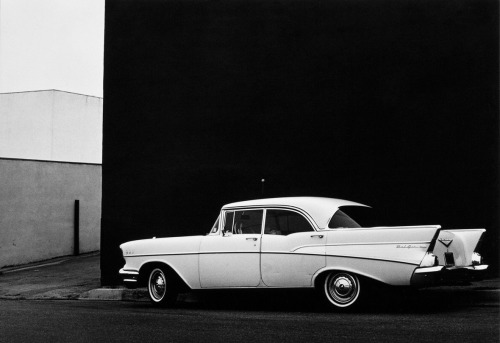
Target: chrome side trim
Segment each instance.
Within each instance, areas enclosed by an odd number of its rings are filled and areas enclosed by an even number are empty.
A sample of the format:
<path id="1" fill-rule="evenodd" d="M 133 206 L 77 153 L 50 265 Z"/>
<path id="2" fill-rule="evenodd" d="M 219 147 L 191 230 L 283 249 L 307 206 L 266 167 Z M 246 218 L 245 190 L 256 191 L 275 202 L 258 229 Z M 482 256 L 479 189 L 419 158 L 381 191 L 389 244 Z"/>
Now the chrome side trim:
<path id="1" fill-rule="evenodd" d="M 410 241 L 408 242 L 378 242 L 356 243 L 349 243 L 327 244 L 316 244 L 302 245 L 297 247 L 293 250 L 290 251 L 294 252 L 302 248 L 315 247 L 324 247 L 322 246 L 329 247 L 342 246 L 373 245 L 403 245 L 424 244 L 428 244 L 431 242 L 421 241 Z"/>
<path id="2" fill-rule="evenodd" d="M 197 252 L 181 252 L 179 253 L 163 253 L 159 254 L 155 253 L 149 254 L 138 254 L 126 255 L 127 258 L 132 257 L 157 256 L 163 256 L 182 255 L 192 255 L 201 254 Z"/>
<path id="3" fill-rule="evenodd" d="M 417 266 L 420 264 L 416 263 L 399 260 L 392 260 L 379 258 L 369 257 L 362 257 L 343 255 L 332 255 L 328 254 L 327 257 L 336 257 L 352 259 L 356 259 L 369 260 L 387 262 L 403 264 Z"/>
<path id="4" fill-rule="evenodd" d="M 321 231 L 364 231 L 368 230 L 369 231 L 374 229 L 379 230 L 397 230 L 397 229 L 401 230 L 401 228 L 410 229 L 432 228 L 439 229 L 441 228 L 441 225 L 417 225 L 415 226 L 380 226 L 372 227 L 350 228 L 329 228 L 321 229 Z"/>
<path id="5" fill-rule="evenodd" d="M 310 245 L 305 245 L 299 246 L 290 251 L 290 252 L 294 252 L 300 249 L 312 247 L 319 247 L 321 248 L 325 246 L 324 244 L 308 244 Z"/>
<path id="6" fill-rule="evenodd" d="M 293 251 L 290 252 L 286 251 L 262 251 L 261 254 L 274 254 L 293 255 L 304 255 L 308 256 L 312 255 L 323 256 L 328 256 L 324 254 L 326 253 L 296 253 Z"/>
<path id="7" fill-rule="evenodd" d="M 129 257 L 142 257 L 161 256 L 173 256 L 192 255 L 213 254 L 248 254 L 255 253 L 259 254 L 261 252 L 259 251 L 211 251 L 207 252 L 190 252 L 174 253 L 146 254 L 141 254 L 127 255 L 127 259 Z"/>
<path id="8" fill-rule="evenodd" d="M 295 255 L 314 256 L 335 257 L 355 259 L 371 260 L 378 261 L 382 261 L 405 264 L 418 266 L 420 264 L 399 260 L 392 260 L 380 258 L 366 257 L 353 256 L 345 255 L 325 254 L 311 253 L 302 253 L 278 251 L 246 251 L 209 251 L 211 252 L 191 253 L 176 253 L 154 254 L 146 254 L 130 255 L 126 257 L 145 257 L 154 256 L 158 257 L 163 256 L 189 255 L 193 255 L 222 254 L 272 254 Z M 120 274 L 134 274 L 139 272 L 124 272 L 120 271 Z"/>
<path id="9" fill-rule="evenodd" d="M 401 245 L 422 244 L 429 244 L 432 242 L 430 241 L 406 241 L 402 242 L 373 242 L 353 243 L 346 243 L 330 244 L 326 244 L 326 246 L 342 246 L 363 245 Z"/>
<path id="10" fill-rule="evenodd" d="M 256 286 L 222 286 L 204 287 L 199 289 L 205 290 L 218 289 L 216 290 L 231 289 L 259 289 L 263 288 L 268 289 L 274 288 L 273 289 L 307 289 L 314 288 L 314 286 L 289 286 L 285 287 L 281 286 L 269 286 L 261 284 L 260 284 Z"/>

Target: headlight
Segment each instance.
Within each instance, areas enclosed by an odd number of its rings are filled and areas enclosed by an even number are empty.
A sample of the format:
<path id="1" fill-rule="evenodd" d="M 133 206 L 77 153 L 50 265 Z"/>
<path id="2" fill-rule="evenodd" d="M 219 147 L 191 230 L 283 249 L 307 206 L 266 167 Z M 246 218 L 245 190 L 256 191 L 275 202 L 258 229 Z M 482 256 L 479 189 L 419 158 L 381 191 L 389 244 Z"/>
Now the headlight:
<path id="1" fill-rule="evenodd" d="M 427 253 L 423 259 L 420 265 L 422 267 L 430 267 L 439 265 L 439 260 L 437 256 L 431 253 Z"/>
<path id="2" fill-rule="evenodd" d="M 481 255 L 475 252 L 472 255 L 472 265 L 478 265 L 482 264 L 482 259 Z"/>

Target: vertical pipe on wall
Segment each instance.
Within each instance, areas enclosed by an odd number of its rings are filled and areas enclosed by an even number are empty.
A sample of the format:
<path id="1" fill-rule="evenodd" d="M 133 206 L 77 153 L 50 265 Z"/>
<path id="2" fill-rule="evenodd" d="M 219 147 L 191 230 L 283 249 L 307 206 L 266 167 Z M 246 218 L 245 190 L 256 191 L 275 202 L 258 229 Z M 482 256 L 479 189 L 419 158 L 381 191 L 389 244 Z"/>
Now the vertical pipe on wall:
<path id="1" fill-rule="evenodd" d="M 75 256 L 79 255 L 79 229 L 80 205 L 79 200 L 75 200 L 74 211 L 74 254 Z"/>

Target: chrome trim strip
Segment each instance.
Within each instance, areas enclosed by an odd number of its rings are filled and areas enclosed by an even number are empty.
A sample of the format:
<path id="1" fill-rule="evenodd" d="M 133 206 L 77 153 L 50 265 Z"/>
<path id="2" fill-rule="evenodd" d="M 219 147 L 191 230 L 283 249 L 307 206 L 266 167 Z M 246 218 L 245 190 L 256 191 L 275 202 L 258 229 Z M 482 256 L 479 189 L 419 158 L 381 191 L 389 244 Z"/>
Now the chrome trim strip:
<path id="1" fill-rule="evenodd" d="M 326 246 L 341 246 L 362 245 L 401 245 L 422 244 L 429 244 L 432 242 L 430 241 L 407 241 L 403 242 L 376 242 L 356 243 L 346 243 L 330 244 L 326 244 Z"/>
<path id="2" fill-rule="evenodd" d="M 251 210 L 260 209 L 280 209 L 291 210 L 300 214 L 304 216 L 310 223 L 315 231 L 321 230 L 318 225 L 314 220 L 311 215 L 304 210 L 298 207 L 290 205 L 276 205 L 278 204 L 273 205 L 269 204 L 270 205 L 251 205 L 243 206 L 223 207 L 222 210 L 233 210 L 235 211 L 247 209 Z"/>
<path id="3" fill-rule="evenodd" d="M 349 228 L 325 228 L 321 230 L 324 231 L 353 231 L 374 230 L 372 229 L 379 230 L 384 230 L 403 229 L 401 228 L 408 229 L 419 229 L 430 228 L 439 229 L 442 227 L 439 225 L 428 225 L 408 226 L 403 225 L 401 226 L 383 226 L 371 227 Z"/>
<path id="4" fill-rule="evenodd" d="M 488 267 L 488 265 L 477 265 L 473 266 L 470 266 L 466 267 L 466 269 L 471 270 L 479 270 L 477 271 L 486 270 Z"/>
<path id="5" fill-rule="evenodd" d="M 298 250 L 303 248 L 314 247 L 318 247 L 322 248 L 326 245 L 322 244 L 312 244 L 308 245 L 304 245 L 296 247 L 295 249 L 290 251 L 290 252 L 294 252 Z"/>
<path id="6" fill-rule="evenodd" d="M 282 254 L 305 255 L 314 255 L 325 256 L 325 254 L 319 254 L 297 253 L 290 252 L 274 251 L 265 251 L 263 252 L 257 251 L 210 251 L 209 252 L 191 253 L 175 253 L 153 254 L 148 254 L 128 255 L 134 257 L 161 256 L 165 256 L 188 255 L 196 255 L 219 254 L 259 254 L 263 253 L 276 254 Z"/>
<path id="7" fill-rule="evenodd" d="M 444 268 L 444 266 L 435 266 L 433 267 L 424 267 L 415 269 L 414 273 L 416 274 L 425 273 L 430 273 L 439 272 L 443 270 Z"/>
<path id="8" fill-rule="evenodd" d="M 219 290 L 230 289 L 271 289 L 269 288 L 278 289 L 305 289 L 314 288 L 314 286 L 285 286 L 287 287 L 279 286 L 278 286 L 256 285 L 258 286 L 214 286 L 201 288 L 199 289 L 206 290 L 211 290 L 215 289 Z"/>
<path id="9" fill-rule="evenodd" d="M 135 283 L 138 281 L 134 279 L 124 279 L 123 282 L 131 282 Z"/>
<path id="10" fill-rule="evenodd" d="M 134 275 L 139 275 L 139 272 L 135 270 L 121 269 L 119 270 L 119 274 Z"/>
<path id="11" fill-rule="evenodd" d="M 156 253 L 148 254 L 136 254 L 123 256 L 126 257 L 138 257 L 157 256 L 164 256 L 183 255 L 196 255 L 201 253 L 195 252 L 182 252 L 180 253 L 166 253 L 154 254 Z"/>
<path id="12" fill-rule="evenodd" d="M 260 251 L 210 251 L 206 252 L 192 252 L 172 253 L 150 254 L 140 254 L 128 255 L 125 257 L 139 257 L 158 256 L 175 256 L 180 255 L 178 256 L 192 255 L 213 254 L 245 254 L 256 253 L 260 253 Z"/>
<path id="13" fill-rule="evenodd" d="M 380 258 L 368 257 L 346 256 L 348 255 L 325 255 L 328 257 L 337 257 L 344 258 L 359 259 L 368 260 L 379 261 L 395 263 L 411 265 L 418 266 L 419 264 L 420 263 L 416 263 L 399 260 L 392 260 Z"/>
<path id="14" fill-rule="evenodd" d="M 347 258 L 368 260 L 381 261 L 396 263 L 412 265 L 418 266 L 420 263 L 414 263 L 405 261 L 397 260 L 390 260 L 381 258 L 365 257 L 354 256 L 344 255 L 324 254 L 312 253 L 297 253 L 293 252 L 273 251 L 262 251 L 264 252 L 256 251 L 249 251 L 245 252 L 240 251 L 236 252 L 232 251 L 210 251 L 212 252 L 190 253 L 180 253 L 158 254 L 128 255 L 136 257 L 159 256 L 166 256 L 187 255 L 191 255 L 224 254 L 273 254 L 294 255 L 315 256 L 334 257 Z"/>
<path id="15" fill-rule="evenodd" d="M 328 256 L 324 253 L 296 253 L 293 251 L 290 252 L 286 251 L 262 251 L 261 254 L 274 254 L 293 255 L 313 255 L 324 256 Z"/>
<path id="16" fill-rule="evenodd" d="M 212 254 L 259 254 L 262 252 L 258 251 L 210 251 L 206 252 L 202 252 L 198 253 L 201 255 Z"/>

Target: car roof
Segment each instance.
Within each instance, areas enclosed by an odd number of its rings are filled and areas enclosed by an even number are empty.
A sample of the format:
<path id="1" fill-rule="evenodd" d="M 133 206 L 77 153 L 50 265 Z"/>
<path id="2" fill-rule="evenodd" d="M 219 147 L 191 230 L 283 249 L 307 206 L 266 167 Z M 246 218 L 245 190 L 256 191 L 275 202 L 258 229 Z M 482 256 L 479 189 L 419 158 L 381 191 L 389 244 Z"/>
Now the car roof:
<path id="1" fill-rule="evenodd" d="M 326 228 L 333 214 L 342 206 L 354 206 L 369 207 L 369 206 L 359 203 L 341 199 L 321 197 L 290 197 L 272 198 L 251 200 L 231 203 L 224 205 L 222 209 L 238 208 L 243 207 L 288 207 L 301 209 L 307 213 L 315 222 L 319 228 Z"/>

